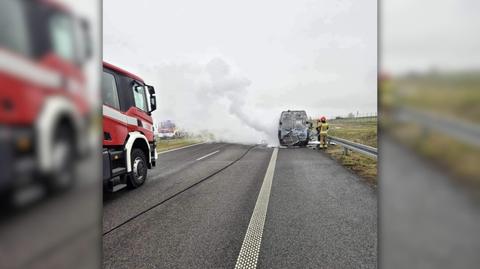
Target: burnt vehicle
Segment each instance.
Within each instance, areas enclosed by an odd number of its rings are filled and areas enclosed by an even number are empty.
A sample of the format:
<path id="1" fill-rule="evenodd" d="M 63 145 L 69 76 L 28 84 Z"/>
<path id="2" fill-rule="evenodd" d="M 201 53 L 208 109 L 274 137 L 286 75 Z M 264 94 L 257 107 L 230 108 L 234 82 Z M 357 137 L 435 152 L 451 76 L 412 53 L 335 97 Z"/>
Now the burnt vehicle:
<path id="1" fill-rule="evenodd" d="M 278 131 L 278 136 L 279 142 L 281 146 L 307 146 L 309 139 L 310 133 L 308 120 L 306 112 L 302 110 L 300 111 L 292 111 L 288 110 L 282 112 L 280 117 Z"/>

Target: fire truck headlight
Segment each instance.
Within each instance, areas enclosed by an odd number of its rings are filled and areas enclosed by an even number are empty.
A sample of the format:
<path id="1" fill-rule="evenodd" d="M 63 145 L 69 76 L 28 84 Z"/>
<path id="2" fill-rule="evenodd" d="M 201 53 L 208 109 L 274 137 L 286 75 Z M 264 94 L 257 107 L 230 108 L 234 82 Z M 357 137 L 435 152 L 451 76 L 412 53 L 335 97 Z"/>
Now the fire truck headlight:
<path id="1" fill-rule="evenodd" d="M 16 144 L 17 149 L 21 152 L 26 152 L 30 150 L 32 145 L 30 137 L 25 136 L 17 139 Z"/>
<path id="2" fill-rule="evenodd" d="M 12 132 L 13 132 L 11 138 L 10 142 L 15 150 L 19 153 L 24 153 L 31 152 L 33 149 L 33 142 L 34 144 L 32 130 L 27 128 L 19 128 L 17 129 L 13 129 Z"/>
<path id="3" fill-rule="evenodd" d="M 31 130 L 23 128 L 14 128 L 10 126 L 0 126 L 0 143 L 7 144 L 11 146 L 16 152 L 21 153 L 30 152 L 33 148 L 33 138 Z"/>

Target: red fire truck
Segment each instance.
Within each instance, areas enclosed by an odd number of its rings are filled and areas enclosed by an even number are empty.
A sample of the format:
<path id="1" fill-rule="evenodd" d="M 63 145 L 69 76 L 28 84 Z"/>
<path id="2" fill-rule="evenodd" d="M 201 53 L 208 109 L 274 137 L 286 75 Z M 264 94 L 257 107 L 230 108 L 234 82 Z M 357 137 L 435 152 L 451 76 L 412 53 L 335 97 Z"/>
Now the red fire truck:
<path id="1" fill-rule="evenodd" d="M 176 138 L 177 134 L 177 131 L 175 123 L 169 120 L 165 120 L 167 121 L 160 122 L 158 130 L 158 137 L 161 139 L 172 139 Z"/>
<path id="2" fill-rule="evenodd" d="M 71 184 L 75 176 L 73 167 L 80 153 L 85 149 L 86 137 L 90 108 L 86 94 L 86 78 L 82 69 L 91 54 L 91 46 L 88 32 L 88 22 L 72 13 L 65 7 L 53 1 L 32 0 L 30 1 L 0 1 L 0 191 L 3 198 L 5 193 L 13 193 L 35 182 L 48 186 L 50 190 L 57 190 Z"/>
<path id="3" fill-rule="evenodd" d="M 130 188 L 137 188 L 145 182 L 147 175 L 147 170 L 155 165 L 156 155 L 152 113 L 156 108 L 155 88 L 147 84 L 139 77 L 125 70 L 104 62 L 103 66 L 102 87 L 103 109 L 103 179 L 105 190 L 114 191 L 125 184 Z"/>

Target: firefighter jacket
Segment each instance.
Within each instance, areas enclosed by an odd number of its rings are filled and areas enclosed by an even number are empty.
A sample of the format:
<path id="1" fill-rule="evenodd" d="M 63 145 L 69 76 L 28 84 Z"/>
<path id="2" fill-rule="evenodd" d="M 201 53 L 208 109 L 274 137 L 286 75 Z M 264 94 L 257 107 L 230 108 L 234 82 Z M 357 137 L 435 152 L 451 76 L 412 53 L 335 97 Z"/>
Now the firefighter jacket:
<path id="1" fill-rule="evenodd" d="M 319 133 L 319 134 L 323 135 L 327 135 L 329 127 L 329 124 L 327 123 L 320 123 L 320 124 L 317 129 Z"/>

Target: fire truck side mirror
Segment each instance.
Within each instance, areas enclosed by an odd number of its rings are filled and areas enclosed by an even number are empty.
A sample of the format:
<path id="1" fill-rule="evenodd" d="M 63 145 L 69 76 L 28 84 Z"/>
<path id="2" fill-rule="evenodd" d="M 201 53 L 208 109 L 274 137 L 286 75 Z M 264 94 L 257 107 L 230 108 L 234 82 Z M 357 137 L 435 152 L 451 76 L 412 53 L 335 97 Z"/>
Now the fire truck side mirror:
<path id="1" fill-rule="evenodd" d="M 145 86 L 147 86 L 150 97 L 150 112 L 151 112 L 155 111 L 157 106 L 156 105 L 156 99 L 155 90 L 153 86 L 147 85 Z"/>
<path id="2" fill-rule="evenodd" d="M 150 112 L 152 112 L 156 110 L 156 96 L 154 95 L 150 95 Z"/>
<path id="3" fill-rule="evenodd" d="M 148 89 L 149 94 L 151 95 L 155 95 L 155 90 L 153 86 L 147 85 L 146 85 Z"/>

